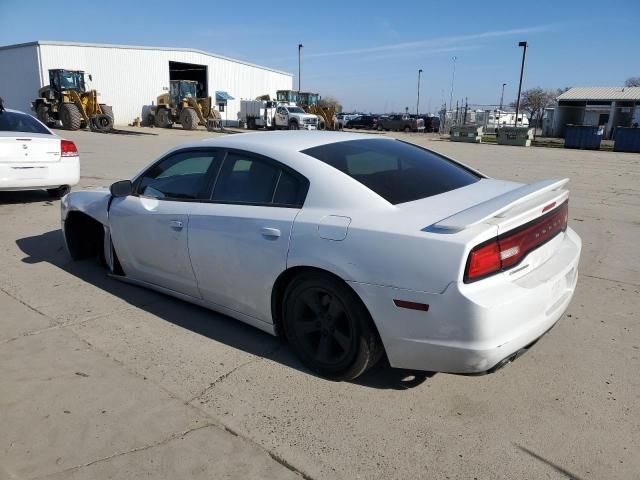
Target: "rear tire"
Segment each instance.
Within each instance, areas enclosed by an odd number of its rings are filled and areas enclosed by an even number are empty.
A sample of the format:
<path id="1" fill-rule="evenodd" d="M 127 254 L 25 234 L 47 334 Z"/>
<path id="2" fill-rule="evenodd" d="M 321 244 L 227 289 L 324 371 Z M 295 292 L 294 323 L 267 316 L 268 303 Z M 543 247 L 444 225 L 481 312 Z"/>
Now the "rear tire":
<path id="1" fill-rule="evenodd" d="M 82 116 L 79 109 L 75 104 L 69 103 L 63 103 L 60 108 L 60 119 L 64 128 L 68 130 L 77 130 L 81 127 L 82 121 Z"/>
<path id="2" fill-rule="evenodd" d="M 70 186 L 66 185 L 64 185 L 59 187 L 51 189 L 46 190 L 48 195 L 53 198 L 60 198 L 69 193 L 70 191 Z"/>
<path id="3" fill-rule="evenodd" d="M 404 131 L 405 133 L 409 133 L 411 132 L 411 128 L 409 126 L 405 126 Z"/>
<path id="4" fill-rule="evenodd" d="M 180 117 L 180 122 L 183 129 L 188 130 L 193 130 L 197 129 L 198 125 L 198 118 L 197 114 L 193 108 L 186 108 L 181 111 Z"/>
<path id="5" fill-rule="evenodd" d="M 283 325 L 287 338 L 295 351 L 307 367 L 325 377 L 334 380 L 351 380 L 362 374 L 376 363 L 381 358 L 383 351 L 375 326 L 365 306 L 356 294 L 344 283 L 326 274 L 311 272 L 299 276 L 287 287 L 283 304 Z"/>
<path id="6" fill-rule="evenodd" d="M 172 124 L 171 117 L 169 110 L 165 108 L 158 108 L 156 111 L 155 118 L 154 122 L 156 127 L 163 128 L 170 128 Z"/>

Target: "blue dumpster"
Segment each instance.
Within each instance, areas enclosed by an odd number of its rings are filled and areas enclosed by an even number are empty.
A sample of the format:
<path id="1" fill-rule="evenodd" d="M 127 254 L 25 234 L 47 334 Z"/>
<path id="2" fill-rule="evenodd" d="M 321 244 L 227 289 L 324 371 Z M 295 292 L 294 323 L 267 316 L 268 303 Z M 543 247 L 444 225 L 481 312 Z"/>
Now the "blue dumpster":
<path id="1" fill-rule="evenodd" d="M 640 153 L 640 128 L 626 127 L 617 127 L 615 134 L 615 141 L 613 150 L 619 152 L 631 152 Z"/>
<path id="2" fill-rule="evenodd" d="M 599 150 L 603 133 L 603 129 L 597 126 L 585 125 L 567 125 L 565 135 L 565 140 L 564 147 L 578 149 Z"/>

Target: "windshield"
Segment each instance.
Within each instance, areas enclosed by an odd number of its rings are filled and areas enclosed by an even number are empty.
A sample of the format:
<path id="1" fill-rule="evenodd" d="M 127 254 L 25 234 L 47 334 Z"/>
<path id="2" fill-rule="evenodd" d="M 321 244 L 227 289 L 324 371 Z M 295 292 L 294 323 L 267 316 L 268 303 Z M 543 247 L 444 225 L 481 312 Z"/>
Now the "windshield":
<path id="1" fill-rule="evenodd" d="M 481 177 L 465 167 L 432 152 L 410 144 L 395 140 L 375 139 L 364 139 L 339 142 L 313 147 L 302 152 L 326 163 L 355 179 L 391 203 L 396 204 L 413 201 L 443 193 L 472 184 L 478 181 Z"/>
<path id="2" fill-rule="evenodd" d="M 181 92 L 183 97 L 187 97 L 188 98 L 192 97 L 195 98 L 196 96 L 196 84 L 194 83 L 185 83 L 187 82 L 181 84 Z"/>
<path id="3" fill-rule="evenodd" d="M 45 134 L 51 135 L 51 132 L 47 130 L 44 126 L 33 117 L 29 115 L 21 113 L 4 111 L 4 112 L 0 113 L 0 131 L 5 132 L 21 132 Z"/>
<path id="4" fill-rule="evenodd" d="M 84 82 L 83 73 L 70 71 L 61 71 L 58 76 L 59 86 L 61 90 L 84 90 Z"/>
<path id="5" fill-rule="evenodd" d="M 287 108 L 289 112 L 290 113 L 305 113 L 304 110 L 298 107 L 289 107 Z"/>

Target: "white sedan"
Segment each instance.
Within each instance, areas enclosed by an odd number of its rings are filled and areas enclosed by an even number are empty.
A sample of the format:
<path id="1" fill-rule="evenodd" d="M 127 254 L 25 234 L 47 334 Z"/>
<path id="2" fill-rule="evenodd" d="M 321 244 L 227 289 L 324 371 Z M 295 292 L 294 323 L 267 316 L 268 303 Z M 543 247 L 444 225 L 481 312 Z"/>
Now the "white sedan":
<path id="1" fill-rule="evenodd" d="M 32 190 L 45 189 L 52 197 L 60 197 L 67 193 L 71 187 L 79 182 L 80 174 L 80 167 L 78 151 L 75 144 L 71 141 L 60 138 L 33 116 L 17 111 L 3 108 L 0 99 L 0 191 Z"/>
<path id="2" fill-rule="evenodd" d="M 224 313 L 273 334 L 285 335 L 300 358 L 312 370 L 332 379 L 351 379 L 363 373 L 385 353 L 393 367 L 468 374 L 491 372 L 514 359 L 554 326 L 568 306 L 576 286 L 581 240 L 568 226 L 568 180 L 548 180 L 526 185 L 493 179 L 437 153 L 398 140 L 332 132 L 274 132 L 225 136 L 180 146 L 159 157 L 133 179 L 116 182 L 108 190 L 72 192 L 62 200 L 62 226 L 68 249 L 73 259 L 101 256 L 114 276 Z"/>

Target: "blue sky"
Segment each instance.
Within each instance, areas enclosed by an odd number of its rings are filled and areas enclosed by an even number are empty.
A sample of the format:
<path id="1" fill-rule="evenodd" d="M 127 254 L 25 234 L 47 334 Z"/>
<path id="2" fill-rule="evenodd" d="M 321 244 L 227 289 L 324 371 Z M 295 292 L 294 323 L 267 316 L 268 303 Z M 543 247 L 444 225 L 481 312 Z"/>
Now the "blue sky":
<path id="1" fill-rule="evenodd" d="M 521 55 L 518 40 L 529 41 L 524 87 L 607 86 L 621 85 L 629 76 L 640 76 L 640 0 L 487 2 L 467 1 L 361 1 L 278 2 L 142 1 L 85 2 L 80 6 L 61 4 L 57 20 L 45 22 L 40 10 L 55 11 L 54 1 L 0 0 L 0 45 L 32 41 L 37 39 L 197 48 L 273 67 L 297 74 L 297 44 L 303 43 L 302 88 L 337 97 L 347 110 L 384 111 L 415 109 L 418 68 L 423 68 L 421 87 L 421 111 L 436 110 L 450 95 L 453 56 L 457 57 L 453 101 L 467 97 L 472 104 L 495 104 L 499 102 L 501 85 L 506 82 L 505 103 L 515 99 Z M 174 13 L 185 21 L 185 27 L 171 17 Z"/>

